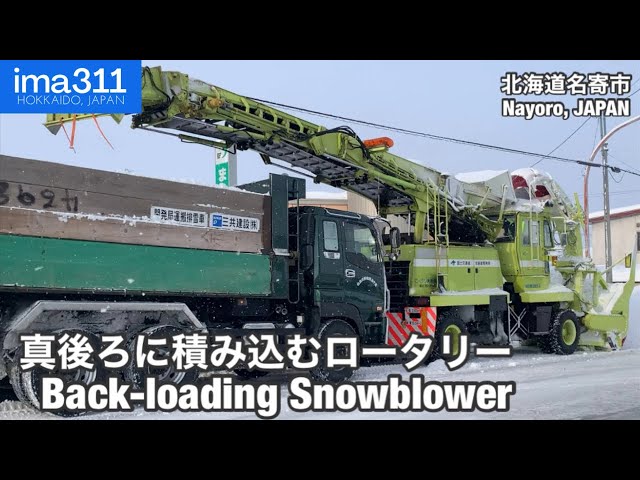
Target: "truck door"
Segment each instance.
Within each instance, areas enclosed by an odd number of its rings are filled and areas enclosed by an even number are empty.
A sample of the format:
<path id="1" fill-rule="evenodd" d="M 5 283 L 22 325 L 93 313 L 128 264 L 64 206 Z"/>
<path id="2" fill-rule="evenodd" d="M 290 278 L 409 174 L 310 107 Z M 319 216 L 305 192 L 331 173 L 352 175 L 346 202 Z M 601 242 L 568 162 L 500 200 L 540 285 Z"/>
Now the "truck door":
<path id="1" fill-rule="evenodd" d="M 520 239 L 518 240 L 520 275 L 527 276 L 544 276 L 548 268 L 545 249 L 542 243 L 542 220 L 536 215 L 525 214 L 519 216 Z"/>
<path id="2" fill-rule="evenodd" d="M 342 303 L 344 298 L 343 292 L 344 272 L 344 262 L 342 248 L 343 241 L 340 237 L 342 219 L 336 218 L 319 217 L 317 221 L 318 227 L 318 240 L 317 244 L 318 256 L 317 268 L 315 277 L 315 287 L 317 299 L 320 303 Z"/>
<path id="3" fill-rule="evenodd" d="M 358 309 L 363 322 L 374 322 L 376 312 L 381 312 L 384 307 L 385 290 L 384 267 L 382 255 L 371 225 L 355 220 L 343 220 L 344 254 L 344 265 L 343 288 L 346 303 L 352 304 Z"/>

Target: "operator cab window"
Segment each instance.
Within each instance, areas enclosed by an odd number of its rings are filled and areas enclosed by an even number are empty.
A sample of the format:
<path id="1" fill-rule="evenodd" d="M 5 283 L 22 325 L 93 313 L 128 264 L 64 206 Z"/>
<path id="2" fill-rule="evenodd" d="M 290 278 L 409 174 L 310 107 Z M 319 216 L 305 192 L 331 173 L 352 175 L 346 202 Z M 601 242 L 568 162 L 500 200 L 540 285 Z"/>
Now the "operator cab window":
<path id="1" fill-rule="evenodd" d="M 539 225 L 539 221 L 535 220 L 524 220 L 522 224 L 523 225 L 522 240 L 522 245 L 539 245 L 540 238 Z"/>
<path id="2" fill-rule="evenodd" d="M 538 221 L 531 221 L 531 241 L 532 245 L 538 245 L 540 240 L 539 223 Z"/>
<path id="3" fill-rule="evenodd" d="M 544 238 L 544 247 L 547 248 L 552 248 L 554 247 L 554 243 L 552 230 L 551 225 L 549 221 L 545 220 L 543 224 L 543 226 L 544 232 L 543 230 Z"/>
<path id="4" fill-rule="evenodd" d="M 506 216 L 503 220 L 503 224 L 501 229 L 496 239 L 497 244 L 498 243 L 512 242 L 515 240 L 516 228 L 515 218 L 512 216 Z"/>

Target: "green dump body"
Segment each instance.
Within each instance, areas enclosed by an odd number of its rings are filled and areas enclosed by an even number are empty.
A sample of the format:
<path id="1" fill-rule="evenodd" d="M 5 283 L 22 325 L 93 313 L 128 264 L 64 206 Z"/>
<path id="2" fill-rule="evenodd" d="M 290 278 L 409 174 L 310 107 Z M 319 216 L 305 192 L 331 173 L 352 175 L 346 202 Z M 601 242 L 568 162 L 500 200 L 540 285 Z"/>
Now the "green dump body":
<path id="1" fill-rule="evenodd" d="M 278 175 L 238 188 L 216 188 L 0 155 L 0 292 L 48 294 L 102 294 L 168 296 L 254 297 L 287 298 L 289 293 L 289 200 L 305 196 L 303 180 Z"/>
<path id="2" fill-rule="evenodd" d="M 2 257 L 0 268 L 0 287 L 12 287 L 18 290 L 61 290 L 103 292 L 142 292 L 158 294 L 183 294 L 249 296 L 267 296 L 272 294 L 272 271 L 271 260 L 268 255 L 113 243 L 7 235 L 0 235 L 0 250 Z"/>

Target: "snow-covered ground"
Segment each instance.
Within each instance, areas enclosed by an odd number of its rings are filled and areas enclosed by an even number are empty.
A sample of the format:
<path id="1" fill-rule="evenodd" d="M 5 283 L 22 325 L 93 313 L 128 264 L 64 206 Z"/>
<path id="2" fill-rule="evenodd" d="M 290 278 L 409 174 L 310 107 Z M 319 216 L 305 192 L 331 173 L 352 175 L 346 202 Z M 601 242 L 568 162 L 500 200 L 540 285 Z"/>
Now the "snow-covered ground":
<path id="1" fill-rule="evenodd" d="M 518 389 L 511 399 L 510 412 L 496 413 L 411 412 L 403 413 L 392 412 L 376 413 L 355 412 L 347 413 L 295 413 L 287 407 L 287 376 L 277 378 L 282 384 L 282 391 L 280 419 L 425 419 L 430 418 L 473 419 L 640 419 L 640 285 L 635 289 L 631 304 L 631 325 L 624 350 L 612 352 L 578 352 L 571 356 L 544 355 L 534 348 L 516 348 L 513 358 L 504 359 L 472 358 L 459 370 L 450 373 L 444 363 L 439 361 L 411 373 L 423 374 L 427 380 L 442 381 L 515 381 Z M 246 419 L 257 418 L 253 413 L 151 413 L 141 409 L 130 413 L 107 413 L 88 415 L 83 419 Z M 52 415 L 39 413 L 15 401 L 6 400 L 0 404 L 0 419 L 56 419 Z M 353 381 L 384 381 L 390 373 L 401 374 L 406 380 L 410 375 L 399 365 L 362 368 L 356 374 Z"/>

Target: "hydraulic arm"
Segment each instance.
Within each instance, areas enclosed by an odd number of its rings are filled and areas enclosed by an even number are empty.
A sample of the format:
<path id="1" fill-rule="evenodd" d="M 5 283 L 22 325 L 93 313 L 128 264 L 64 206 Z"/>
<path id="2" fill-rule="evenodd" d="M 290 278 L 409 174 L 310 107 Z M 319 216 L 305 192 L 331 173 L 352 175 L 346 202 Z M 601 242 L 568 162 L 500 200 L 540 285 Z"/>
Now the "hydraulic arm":
<path id="1" fill-rule="evenodd" d="M 144 67 L 142 74 L 142 113 L 133 116 L 133 127 L 166 133 L 170 130 L 181 132 L 176 134 L 182 141 L 199 143 L 224 149 L 254 150 L 259 153 L 265 163 L 270 164 L 275 160 L 288 164 L 272 163 L 287 168 L 293 167 L 309 172 L 317 183 L 323 183 L 357 193 L 371 200 L 383 216 L 390 214 L 410 215 L 414 226 L 414 243 L 423 243 L 429 223 L 429 216 L 440 232 L 435 241 L 447 238 L 449 227 L 440 227 L 441 219 L 454 216 L 461 221 L 475 225 L 491 239 L 495 234 L 496 224 L 450 194 L 446 184 L 446 177 L 437 171 L 390 153 L 393 142 L 386 137 L 364 141 L 349 127 L 327 128 L 311 123 L 252 99 L 190 77 L 181 72 L 163 72 L 160 67 Z M 55 134 L 61 123 L 82 116 L 64 115 L 49 115 L 47 125 Z"/>

